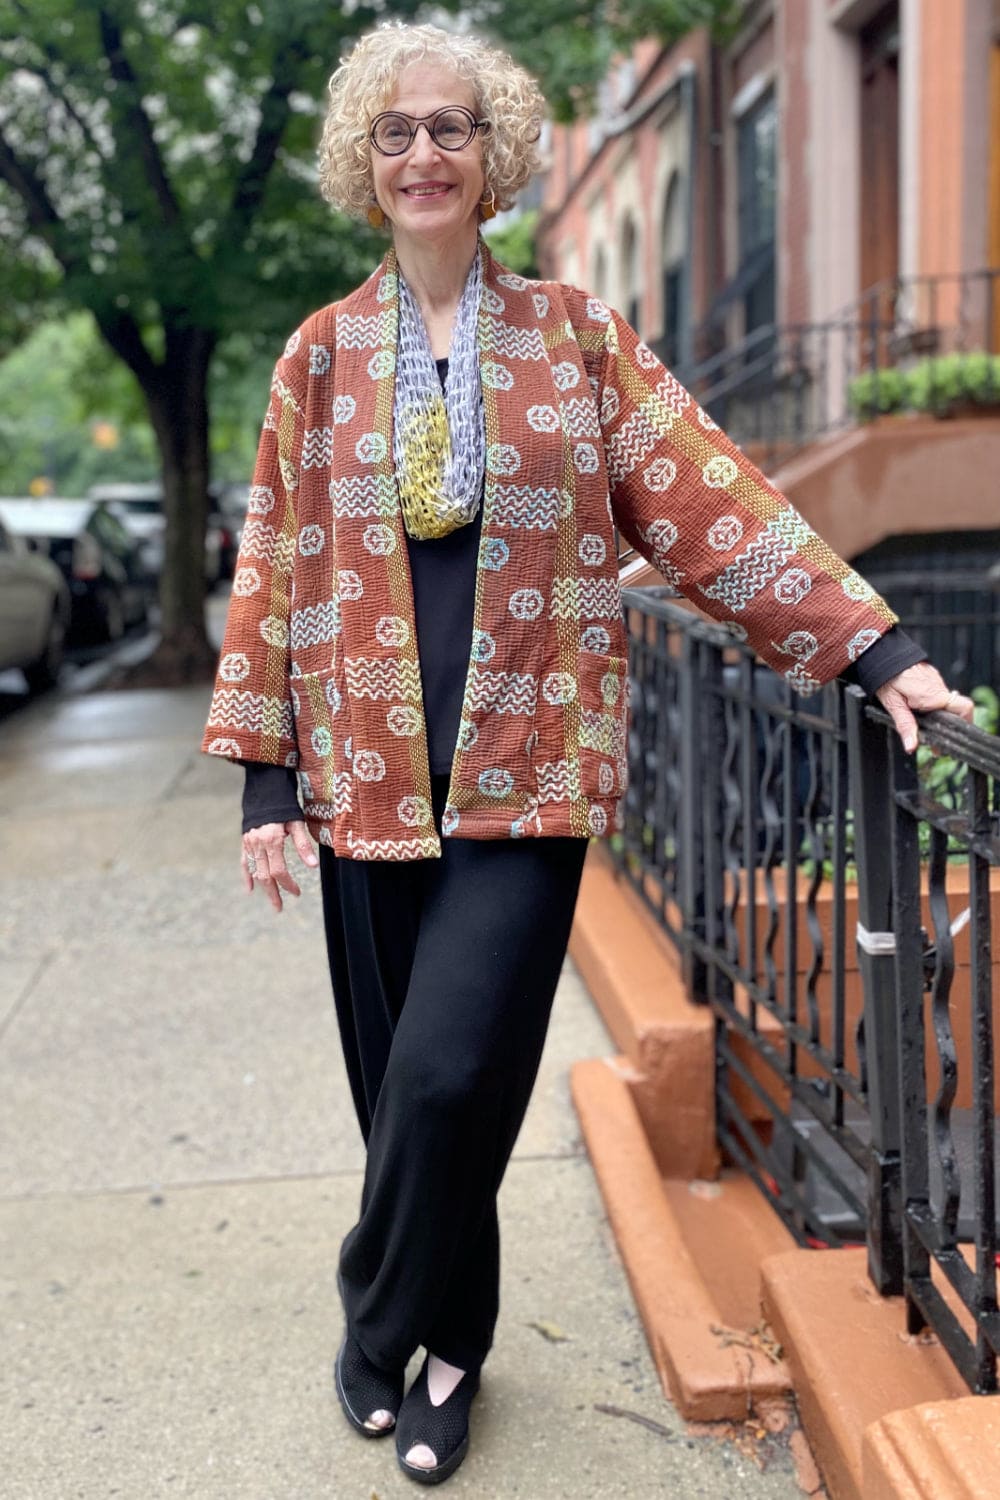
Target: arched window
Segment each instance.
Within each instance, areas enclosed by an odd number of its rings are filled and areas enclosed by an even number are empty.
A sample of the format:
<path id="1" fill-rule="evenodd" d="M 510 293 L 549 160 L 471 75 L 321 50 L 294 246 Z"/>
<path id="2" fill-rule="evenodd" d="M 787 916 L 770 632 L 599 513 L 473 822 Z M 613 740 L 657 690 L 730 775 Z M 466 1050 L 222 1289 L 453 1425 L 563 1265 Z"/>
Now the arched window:
<path id="1" fill-rule="evenodd" d="M 662 356 L 668 367 L 679 363 L 681 329 L 685 311 L 681 302 L 686 239 L 681 174 L 675 170 L 670 177 L 665 198 L 662 229 Z"/>
<path id="2" fill-rule="evenodd" d="M 638 234 L 631 213 L 624 220 L 622 236 L 622 305 L 627 321 L 638 330 L 641 294 L 640 281 L 640 264 Z"/>
<path id="3" fill-rule="evenodd" d="M 592 283 L 596 297 L 606 301 L 608 295 L 607 278 L 607 259 L 604 245 L 599 245 L 594 256 Z"/>

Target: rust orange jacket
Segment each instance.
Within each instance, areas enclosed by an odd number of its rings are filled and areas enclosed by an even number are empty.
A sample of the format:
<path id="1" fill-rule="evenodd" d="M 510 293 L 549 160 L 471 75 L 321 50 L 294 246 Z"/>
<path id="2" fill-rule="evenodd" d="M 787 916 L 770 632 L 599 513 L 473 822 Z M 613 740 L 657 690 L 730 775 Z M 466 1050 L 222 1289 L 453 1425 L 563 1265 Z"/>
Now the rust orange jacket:
<path id="1" fill-rule="evenodd" d="M 895 622 L 889 607 L 822 540 L 697 405 L 618 314 L 578 289 L 509 274 L 487 254 L 478 335 L 488 453 L 472 647 L 442 835 L 493 838 L 610 833 L 626 778 L 627 666 L 613 526 L 703 610 L 737 628 L 770 666 L 803 691 L 830 680 Z M 362 859 L 414 859 L 441 854 L 432 814 L 412 587 L 393 470 L 392 414 L 398 302 L 393 252 L 371 277 L 344 300 L 313 313 L 291 337 L 274 371 L 203 749 L 213 755 L 297 767 L 310 831 L 338 853 Z"/>

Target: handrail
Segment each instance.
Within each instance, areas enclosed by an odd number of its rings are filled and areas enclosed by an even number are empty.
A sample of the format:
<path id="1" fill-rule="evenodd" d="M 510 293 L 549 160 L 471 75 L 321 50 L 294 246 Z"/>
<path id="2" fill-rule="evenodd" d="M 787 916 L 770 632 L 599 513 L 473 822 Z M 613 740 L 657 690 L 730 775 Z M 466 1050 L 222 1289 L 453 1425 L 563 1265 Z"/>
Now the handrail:
<path id="1" fill-rule="evenodd" d="M 839 682 L 805 698 L 760 664 L 728 627 L 692 614 L 663 590 L 624 589 L 622 596 L 629 636 L 632 715 L 628 747 L 629 782 L 612 850 L 617 866 L 675 943 L 688 995 L 710 1007 L 715 1021 L 717 1138 L 730 1160 L 747 1172 L 801 1244 L 866 1244 L 870 1276 L 881 1295 L 904 1295 L 910 1333 L 929 1323 L 972 1390 L 996 1390 L 1000 1335 L 995 1268 L 1000 1233 L 994 1200 L 993 1014 L 991 897 L 1000 863 L 1000 740 L 942 711 L 918 716 L 921 741 L 934 755 L 906 755 L 888 714 Z M 968 893 L 955 894 L 948 861 L 959 856 L 968 867 Z M 960 1321 L 938 1288 L 945 1276 L 969 1315 Z M 958 968 L 954 936 L 967 925 L 968 968 Z M 864 1004 L 858 1018 L 848 981 L 857 964 Z M 951 1022 L 960 1005 L 969 1017 L 962 1029 Z M 925 1059 L 930 1046 L 937 1051 L 937 1071 Z M 970 1268 L 960 1246 L 975 1247 Z M 954 1093 L 960 1080 L 971 1107 Z"/>

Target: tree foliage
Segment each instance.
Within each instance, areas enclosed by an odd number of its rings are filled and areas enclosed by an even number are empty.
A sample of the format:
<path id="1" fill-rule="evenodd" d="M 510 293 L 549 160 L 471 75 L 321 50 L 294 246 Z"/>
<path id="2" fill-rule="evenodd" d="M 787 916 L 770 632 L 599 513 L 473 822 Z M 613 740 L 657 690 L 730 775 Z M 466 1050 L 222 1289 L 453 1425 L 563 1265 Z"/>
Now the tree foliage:
<path id="1" fill-rule="evenodd" d="M 540 78 L 555 119 L 565 123 L 592 109 L 598 88 L 614 55 L 627 51 L 641 38 L 655 38 L 667 46 L 698 26 L 706 25 L 717 39 L 723 39 L 733 32 L 746 6 L 746 0 L 624 0 L 613 5 L 604 0 L 535 0 L 530 4 L 511 5 L 504 0 L 485 0 L 471 11 L 472 17 L 503 40 L 518 59 Z"/>
<path id="2" fill-rule="evenodd" d="M 367 274 L 382 249 L 367 230 L 332 213 L 315 192 L 315 156 L 326 80 L 353 37 L 382 19 L 416 17 L 420 0 L 362 0 L 343 6 L 327 0 L 0 0 L 0 356 L 17 346 L 43 317 L 83 310 L 92 316 L 107 350 L 132 373 L 155 436 L 165 478 L 167 542 L 163 597 L 165 636 L 206 660 L 199 560 L 209 469 L 210 404 L 223 415 L 227 396 L 261 380 L 278 342 L 308 311 L 336 297 Z M 612 54 L 646 33 L 670 40 L 694 25 L 726 26 L 742 8 L 738 0 L 535 0 L 529 7 L 482 0 L 461 18 L 501 38 L 542 80 L 559 118 L 586 108 Z M 458 0 L 442 0 L 437 15 L 458 10 Z"/>

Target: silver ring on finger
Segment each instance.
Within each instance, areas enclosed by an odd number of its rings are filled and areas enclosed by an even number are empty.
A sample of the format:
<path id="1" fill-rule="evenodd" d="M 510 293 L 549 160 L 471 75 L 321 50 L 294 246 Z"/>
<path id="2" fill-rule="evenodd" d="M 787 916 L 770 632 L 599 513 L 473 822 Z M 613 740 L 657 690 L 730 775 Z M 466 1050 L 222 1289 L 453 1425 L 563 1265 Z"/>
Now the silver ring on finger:
<path id="1" fill-rule="evenodd" d="M 252 853 L 247 853 L 245 857 L 245 862 L 247 871 L 251 878 L 255 877 L 257 873 L 257 865 L 255 857 Z"/>
<path id="2" fill-rule="evenodd" d="M 956 700 L 960 699 L 961 695 L 957 690 L 953 689 L 949 693 L 948 699 L 944 710 L 955 713 L 955 704 Z"/>

